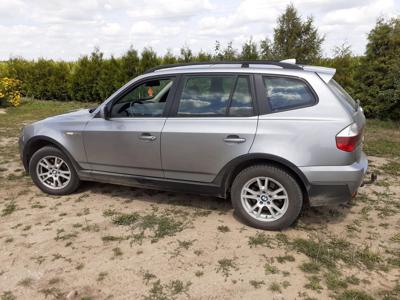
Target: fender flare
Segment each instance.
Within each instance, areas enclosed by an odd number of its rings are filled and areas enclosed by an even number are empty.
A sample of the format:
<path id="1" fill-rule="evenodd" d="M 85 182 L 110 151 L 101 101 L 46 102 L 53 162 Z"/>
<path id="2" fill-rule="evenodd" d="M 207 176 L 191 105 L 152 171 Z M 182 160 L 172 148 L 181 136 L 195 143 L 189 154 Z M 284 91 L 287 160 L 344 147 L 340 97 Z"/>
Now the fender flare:
<path id="1" fill-rule="evenodd" d="M 300 169 L 295 165 L 289 161 L 281 157 L 275 155 L 262 153 L 249 153 L 235 158 L 226 164 L 218 174 L 214 180 L 214 182 L 220 185 L 225 195 L 228 193 L 231 184 L 235 176 L 239 171 L 247 166 L 252 164 L 252 162 L 256 163 L 261 161 L 265 161 L 276 164 L 282 166 L 288 170 L 295 175 L 304 189 L 304 192 L 308 192 L 310 185 L 309 181 Z"/>
<path id="2" fill-rule="evenodd" d="M 35 142 L 38 142 L 43 141 L 49 144 L 52 144 L 61 150 L 69 159 L 73 165 L 76 171 L 80 170 L 81 169 L 79 165 L 67 149 L 60 143 L 52 138 L 51 138 L 47 136 L 38 135 L 40 136 L 35 136 L 29 139 L 25 144 L 23 148 L 22 155 L 22 160 L 25 170 L 29 172 L 29 161 L 28 153 L 29 155 L 31 149 Z"/>

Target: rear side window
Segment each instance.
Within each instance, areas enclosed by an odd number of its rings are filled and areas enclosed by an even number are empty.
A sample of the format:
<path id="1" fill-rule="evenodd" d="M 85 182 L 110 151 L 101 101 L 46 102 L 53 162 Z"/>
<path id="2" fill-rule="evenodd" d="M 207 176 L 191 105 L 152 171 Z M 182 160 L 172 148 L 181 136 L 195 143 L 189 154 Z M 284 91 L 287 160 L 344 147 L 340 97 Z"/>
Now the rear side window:
<path id="1" fill-rule="evenodd" d="M 192 117 L 196 116 L 203 117 L 233 116 L 238 117 L 253 115 L 253 109 L 248 76 L 224 75 L 213 75 L 211 76 L 200 76 L 186 77 L 179 104 L 177 115 L 179 116 Z"/>
<path id="2" fill-rule="evenodd" d="M 335 95 L 340 99 L 345 101 L 346 102 L 354 109 L 356 108 L 356 103 L 350 95 L 333 79 L 331 79 L 328 83 L 329 88 L 330 88 Z"/>
<path id="3" fill-rule="evenodd" d="M 263 79 L 266 90 L 266 100 L 271 108 L 272 111 L 275 112 L 292 109 L 299 108 L 312 105 L 316 103 L 316 99 L 314 95 L 311 90 L 306 83 L 301 80 L 293 78 L 279 77 L 264 77 Z"/>

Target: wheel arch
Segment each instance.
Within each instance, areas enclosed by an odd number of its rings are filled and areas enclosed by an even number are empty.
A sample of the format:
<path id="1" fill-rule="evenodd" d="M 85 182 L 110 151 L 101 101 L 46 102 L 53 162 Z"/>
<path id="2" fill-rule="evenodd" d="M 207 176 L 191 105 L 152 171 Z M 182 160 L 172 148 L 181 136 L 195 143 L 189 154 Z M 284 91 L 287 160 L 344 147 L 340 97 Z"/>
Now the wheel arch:
<path id="1" fill-rule="evenodd" d="M 258 164 L 268 164 L 276 166 L 281 168 L 285 170 L 291 174 L 299 184 L 303 193 L 303 196 L 306 202 L 308 202 L 308 192 L 310 185 L 306 177 L 299 168 L 289 161 L 281 157 L 273 155 L 261 153 L 253 153 L 244 155 L 238 157 L 229 162 L 221 171 L 217 176 L 215 181 L 219 183 L 222 187 L 223 193 L 226 198 L 230 193 L 231 186 L 235 177 L 244 169 L 250 166 Z"/>
<path id="2" fill-rule="evenodd" d="M 25 145 L 23 151 L 22 156 L 22 160 L 25 170 L 29 173 L 29 163 L 32 156 L 35 152 L 42 148 L 46 146 L 52 146 L 59 149 L 67 156 L 74 166 L 75 170 L 80 170 L 79 166 L 75 160 L 72 156 L 62 144 L 51 138 L 46 136 L 35 136 L 28 140 Z"/>

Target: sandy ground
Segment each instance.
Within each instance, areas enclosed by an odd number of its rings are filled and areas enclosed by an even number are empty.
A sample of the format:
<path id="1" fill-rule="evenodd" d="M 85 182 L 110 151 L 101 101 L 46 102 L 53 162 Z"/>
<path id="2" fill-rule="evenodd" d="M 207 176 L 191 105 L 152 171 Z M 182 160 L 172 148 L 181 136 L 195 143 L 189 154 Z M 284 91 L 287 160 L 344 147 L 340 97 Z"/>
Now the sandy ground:
<path id="1" fill-rule="evenodd" d="M 262 232 L 244 225 L 235 218 L 230 201 L 195 195 L 172 193 L 93 183 L 84 183 L 77 193 L 69 196 L 51 197 L 39 191 L 24 173 L 16 155 L 12 159 L 4 160 L 0 167 L 0 299 L 297 299 L 323 299 L 343 296 L 346 291 L 362 291 L 374 298 L 381 298 L 388 292 L 397 300 L 396 290 L 400 277 L 400 268 L 392 260 L 399 259 L 400 245 L 400 191 L 399 178 L 384 173 L 380 168 L 388 162 L 385 158 L 371 157 L 372 169 L 380 172 L 379 181 L 375 184 L 361 188 L 359 196 L 350 204 L 339 207 L 311 209 L 306 210 L 294 226 L 283 232 Z M 323 266 L 315 272 L 301 270 L 301 265 L 312 260 L 305 252 L 279 241 L 297 239 L 327 241 L 333 237 L 343 238 L 351 244 L 351 249 L 369 249 L 361 259 L 372 263 L 372 268 L 362 263 L 349 264 L 338 258 L 334 262 L 340 278 L 346 282 L 346 286 L 329 283 L 328 275 L 333 271 Z M 124 225 L 120 225 L 131 220 L 124 214 L 139 217 L 139 221 Z M 263 238 L 265 242 L 251 243 L 255 237 Z M 17 142 L 8 140 L 0 143 Z"/>

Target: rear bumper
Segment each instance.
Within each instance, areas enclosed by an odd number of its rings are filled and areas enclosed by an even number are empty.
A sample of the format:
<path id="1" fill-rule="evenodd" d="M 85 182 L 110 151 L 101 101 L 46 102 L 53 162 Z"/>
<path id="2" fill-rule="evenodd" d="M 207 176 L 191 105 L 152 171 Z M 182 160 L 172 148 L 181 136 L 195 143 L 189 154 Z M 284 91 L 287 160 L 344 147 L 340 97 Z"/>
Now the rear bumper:
<path id="1" fill-rule="evenodd" d="M 357 191 L 361 184 L 368 167 L 368 162 L 367 157 L 363 152 L 360 156 L 359 160 L 351 165 L 343 166 L 323 166 L 301 167 L 300 169 L 306 177 L 310 183 L 309 198 L 310 206 L 319 206 L 342 203 L 348 202 Z"/>

